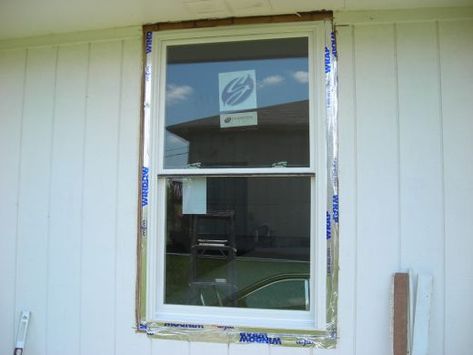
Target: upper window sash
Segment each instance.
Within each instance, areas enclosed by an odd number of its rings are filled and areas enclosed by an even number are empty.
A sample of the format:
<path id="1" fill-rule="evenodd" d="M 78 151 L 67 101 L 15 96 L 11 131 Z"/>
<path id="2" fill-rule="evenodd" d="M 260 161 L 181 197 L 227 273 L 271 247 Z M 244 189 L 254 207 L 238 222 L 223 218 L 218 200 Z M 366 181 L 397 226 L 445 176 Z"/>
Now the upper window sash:
<path id="1" fill-rule="evenodd" d="M 186 175 L 267 174 L 271 175 L 302 174 L 315 175 L 316 153 L 317 122 L 316 118 L 320 103 L 319 92 L 321 86 L 316 83 L 321 80 L 320 73 L 315 69 L 314 60 L 315 34 L 311 31 L 306 32 L 284 33 L 227 36 L 223 38 L 204 38 L 184 40 L 175 40 L 165 39 L 158 42 L 157 54 L 155 58 L 159 65 L 161 74 L 156 82 L 158 94 L 155 115 L 158 119 L 153 122 L 153 136 L 158 138 L 153 148 L 156 174 L 165 176 L 176 175 Z M 307 40 L 307 81 L 308 123 L 307 136 L 308 134 L 307 165 L 291 166 L 291 162 L 283 159 L 274 159 L 263 166 L 252 166 L 248 167 L 242 166 L 222 166 L 210 167 L 204 162 L 199 165 L 199 158 L 185 166 L 177 164 L 166 164 L 165 154 L 169 154 L 169 149 L 175 149 L 176 155 L 186 151 L 181 147 L 166 147 L 166 134 L 166 115 L 169 111 L 170 104 L 169 99 L 169 91 L 167 54 L 169 48 L 191 44 L 195 45 L 200 44 L 206 45 L 224 42 L 224 46 L 233 43 L 239 44 L 259 40 L 276 40 L 281 38 L 298 39 L 303 38 Z M 260 84 L 271 75 L 258 78 Z M 293 76 L 285 80 L 296 80 Z M 213 83 L 215 91 L 218 84 Z M 282 91 L 288 88 L 281 87 Z M 316 62 L 321 62 L 319 57 Z M 218 77 L 213 77 L 215 82 Z"/>

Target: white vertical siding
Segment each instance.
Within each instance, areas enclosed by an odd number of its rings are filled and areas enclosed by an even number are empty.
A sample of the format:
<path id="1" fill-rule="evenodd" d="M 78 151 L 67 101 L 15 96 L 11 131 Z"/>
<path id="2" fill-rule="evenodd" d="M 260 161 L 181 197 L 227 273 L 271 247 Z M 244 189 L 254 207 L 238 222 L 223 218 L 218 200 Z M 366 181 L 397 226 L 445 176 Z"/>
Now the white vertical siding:
<path id="1" fill-rule="evenodd" d="M 20 50 L 0 54 L 0 155 L 1 168 L 0 199 L 0 226 L 1 230 L 0 245 L 0 283 L 1 287 L 0 298 L 0 312 L 2 321 L 0 321 L 0 353 L 8 353 L 13 343 L 15 334 L 13 326 L 17 313 L 15 309 L 16 289 L 17 253 L 18 203 L 22 128 L 25 70 L 27 50 Z"/>
<path id="2" fill-rule="evenodd" d="M 7 354 L 13 351 L 18 314 L 21 309 L 30 309 L 32 314 L 26 352 L 30 354 L 133 354 L 151 354 L 151 342 L 146 336 L 135 334 L 134 325 L 137 181 L 141 71 L 141 42 L 138 30 L 132 38 L 108 40 L 0 51 L 0 156 L 2 169 L 0 189 L 1 196 L 0 283 L 0 352 Z"/>
<path id="3" fill-rule="evenodd" d="M 21 143 L 18 203 L 17 255 L 16 290 L 15 309 L 30 309 L 34 315 L 31 321 L 31 335 L 29 344 L 36 354 L 40 355 L 47 354 L 47 346 L 48 288 L 49 271 L 48 269 L 50 226 L 49 214 L 50 210 L 51 175 L 53 143 L 52 136 L 52 128 L 54 124 L 54 114 L 57 54 L 57 48 L 37 48 L 28 50 L 25 85 L 24 89 L 23 124 Z"/>
<path id="4" fill-rule="evenodd" d="M 356 74 L 355 88 L 357 104 L 357 149 L 356 165 L 357 183 L 357 247 L 358 259 L 355 279 L 357 298 L 357 317 L 355 325 L 356 347 L 357 353 L 362 354 L 373 352 L 379 354 L 389 354 L 391 346 L 388 340 L 390 336 L 390 287 L 392 272 L 399 269 L 399 146 L 396 70 L 393 25 L 382 25 L 358 27 L 354 33 L 354 70 Z M 371 327 L 368 333 L 365 325 L 373 323 L 374 318 L 379 325 Z"/>
<path id="5" fill-rule="evenodd" d="M 291 349 L 258 344 L 248 345 L 190 343 L 171 340 L 151 340 L 133 331 L 136 269 L 136 224 L 141 63 L 141 44 L 139 36 L 85 41 L 74 43 L 0 51 L 0 226 L 0 353 L 12 353 L 18 314 L 23 307 L 33 311 L 26 353 L 43 355 L 182 354 L 250 354 L 267 355 L 300 354 L 378 355 L 391 353 L 390 314 L 391 277 L 393 272 L 409 268 L 433 274 L 434 280 L 430 349 L 432 355 L 469 355 L 473 346 L 468 326 L 473 313 L 473 218 L 473 99 L 473 20 L 443 20 L 347 24 L 338 28 L 340 97 L 341 268 L 340 277 L 339 330 L 340 339 L 336 350 Z"/>
<path id="6" fill-rule="evenodd" d="M 400 225 L 401 269 L 411 268 L 416 271 L 432 273 L 435 280 L 430 339 L 431 354 L 442 354 L 443 350 L 445 277 L 444 272 L 444 221 L 442 185 L 443 181 L 442 130 L 442 119 L 440 109 L 440 84 L 438 46 L 435 22 L 427 23 L 401 24 L 397 25 L 397 41 L 399 94 L 400 181 L 401 221 Z"/>
<path id="7" fill-rule="evenodd" d="M 354 323 L 353 350 L 343 349 L 342 354 L 384 354 L 391 353 L 389 276 L 395 271 L 411 268 L 415 271 L 431 273 L 434 277 L 429 348 L 431 355 L 471 354 L 473 339 L 468 333 L 469 320 L 473 315 L 473 265 L 471 261 L 473 226 L 471 216 L 473 212 L 473 130 L 471 93 L 473 89 L 473 20 L 407 22 L 400 18 L 399 22 L 379 23 L 367 22 L 338 27 L 341 113 L 340 122 L 341 154 L 340 160 L 341 196 L 346 200 L 341 205 L 341 235 L 342 275 L 344 262 L 355 269 L 354 293 L 352 299 L 354 309 L 348 310 L 340 303 L 341 330 L 348 325 L 343 320 Z M 352 255 L 347 257 L 344 243 L 356 244 Z M 350 282 L 345 280 L 340 286 L 349 288 Z"/>
<path id="8" fill-rule="evenodd" d="M 339 183 L 341 188 L 348 193 L 340 195 L 340 215 L 343 216 L 343 221 L 340 225 L 340 236 L 344 236 L 339 251 L 340 255 L 339 292 L 338 312 L 340 320 L 338 330 L 340 339 L 337 345 L 338 354 L 354 354 L 356 343 L 355 335 L 357 320 L 357 310 L 355 306 L 358 301 L 356 285 L 357 263 L 358 258 L 357 247 L 359 237 L 357 231 L 357 210 L 356 206 L 357 196 L 357 178 L 356 169 L 357 159 L 356 98 L 353 93 L 355 88 L 355 74 L 353 70 L 339 70 L 339 95 L 343 100 L 339 108 L 339 138 L 340 166 Z M 352 38 L 353 27 L 341 27 L 338 31 L 337 44 L 339 48 L 343 48 L 343 55 L 339 56 L 339 68 L 352 68 L 355 58 Z"/>
<path id="9" fill-rule="evenodd" d="M 158 340 L 152 341 L 151 345 L 152 349 L 151 353 L 152 355 L 171 354 L 190 355 L 190 344 L 189 342 L 173 340 L 163 340 Z"/>
<path id="10" fill-rule="evenodd" d="M 97 353 L 107 354 L 115 352 L 114 333 L 116 325 L 114 312 L 116 299 L 115 285 L 116 277 L 115 263 L 117 243 L 116 239 L 117 227 L 116 219 L 117 195 L 118 138 L 121 77 L 122 55 L 122 43 L 118 41 L 104 43 L 93 43 L 90 47 L 90 59 L 87 92 L 87 102 L 84 153 L 84 169 L 82 237 L 81 292 L 82 303 L 81 312 L 81 351 L 86 354 Z"/>
<path id="11" fill-rule="evenodd" d="M 446 275 L 445 292 L 445 354 L 471 354 L 473 347 L 471 324 L 473 313 L 473 212 L 473 102 L 472 98 L 473 88 L 473 21 L 459 21 L 439 24 L 440 61 L 441 65 L 443 132 L 444 151 L 443 149 L 445 182 L 444 186 L 445 200 L 445 271 Z"/>
<path id="12" fill-rule="evenodd" d="M 81 220 L 83 177 L 83 150 L 85 117 L 87 76 L 88 68 L 88 44 L 59 47 L 57 62 L 53 138 L 50 202 L 50 219 L 48 271 L 48 304 L 47 333 L 48 354 L 61 354 L 67 348 L 71 355 L 80 355 L 80 333 L 77 327 L 65 328 L 61 337 L 57 337 L 57 325 L 67 323 L 80 324 L 81 301 L 80 297 L 81 241 Z"/>

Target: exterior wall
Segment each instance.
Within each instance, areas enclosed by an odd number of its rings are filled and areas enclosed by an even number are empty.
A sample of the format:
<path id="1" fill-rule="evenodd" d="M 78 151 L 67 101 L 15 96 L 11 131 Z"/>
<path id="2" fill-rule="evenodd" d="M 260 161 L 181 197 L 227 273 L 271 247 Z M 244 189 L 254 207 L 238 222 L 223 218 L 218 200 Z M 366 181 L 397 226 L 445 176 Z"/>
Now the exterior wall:
<path id="1" fill-rule="evenodd" d="M 473 151 L 473 103 L 470 98 L 473 91 L 473 20 L 417 21 L 373 23 L 356 23 L 339 29 L 341 109 L 340 137 L 342 217 L 341 224 L 342 271 L 341 309 L 352 324 L 341 323 L 343 340 L 343 327 L 353 338 L 354 354 L 390 354 L 390 275 L 395 270 L 412 270 L 431 273 L 434 278 L 430 335 L 430 355 L 471 354 L 473 343 L 468 328 L 473 311 L 473 262 L 471 257 L 473 225 L 471 217 L 473 210 L 473 167 L 471 155 Z M 348 270 L 354 270 L 351 279 L 347 280 Z"/>
<path id="2" fill-rule="evenodd" d="M 469 355 L 473 344 L 468 325 L 473 313 L 473 218 L 473 163 L 470 155 L 473 151 L 473 19 L 432 19 L 397 13 L 337 15 L 340 62 L 340 167 L 341 205 L 340 341 L 337 350 L 290 349 L 263 345 L 229 345 L 153 340 L 134 332 L 135 250 L 141 63 L 139 29 L 0 43 L 0 227 L 0 353 L 10 353 L 13 348 L 20 309 L 33 311 L 26 353 L 31 355 L 78 354 L 230 354 L 311 354 L 370 355 L 391 354 L 390 309 L 391 275 L 407 268 L 434 274 L 434 287 L 430 343 L 431 355 Z"/>

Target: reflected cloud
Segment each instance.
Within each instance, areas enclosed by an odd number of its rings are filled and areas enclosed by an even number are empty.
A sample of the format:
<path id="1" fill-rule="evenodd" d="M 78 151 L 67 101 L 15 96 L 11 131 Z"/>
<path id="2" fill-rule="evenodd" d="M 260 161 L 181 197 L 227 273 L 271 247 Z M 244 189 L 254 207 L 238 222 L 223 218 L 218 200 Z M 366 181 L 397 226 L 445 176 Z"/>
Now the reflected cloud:
<path id="1" fill-rule="evenodd" d="M 181 85 L 169 84 L 166 88 L 166 102 L 171 105 L 174 104 L 184 101 L 185 101 L 193 94 L 194 90 L 191 86 L 187 85 Z"/>
<path id="2" fill-rule="evenodd" d="M 308 72 L 306 71 L 297 71 L 293 73 L 293 78 L 299 83 L 303 84 L 308 83 L 309 79 Z"/>
<path id="3" fill-rule="evenodd" d="M 263 88 L 264 87 L 278 85 L 282 83 L 285 80 L 283 76 L 279 75 L 273 75 L 265 78 L 258 83 L 259 88 Z"/>

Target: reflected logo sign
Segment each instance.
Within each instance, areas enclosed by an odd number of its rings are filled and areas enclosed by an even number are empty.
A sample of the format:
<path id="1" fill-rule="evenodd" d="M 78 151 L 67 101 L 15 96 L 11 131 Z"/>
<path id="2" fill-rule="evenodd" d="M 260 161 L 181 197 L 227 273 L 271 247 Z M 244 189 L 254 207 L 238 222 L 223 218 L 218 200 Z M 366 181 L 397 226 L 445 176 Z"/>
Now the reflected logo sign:
<path id="1" fill-rule="evenodd" d="M 219 91 L 220 111 L 236 111 L 256 108 L 256 89 L 255 70 L 246 71 L 219 73 Z"/>
<path id="2" fill-rule="evenodd" d="M 239 77 L 232 80 L 224 87 L 222 94 L 222 100 L 225 105 L 230 106 L 234 106 L 239 104 L 246 100 L 251 94 L 254 89 L 254 82 L 248 74 L 246 77 Z"/>

